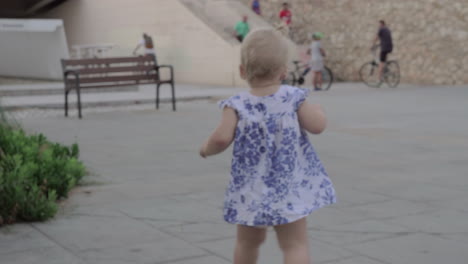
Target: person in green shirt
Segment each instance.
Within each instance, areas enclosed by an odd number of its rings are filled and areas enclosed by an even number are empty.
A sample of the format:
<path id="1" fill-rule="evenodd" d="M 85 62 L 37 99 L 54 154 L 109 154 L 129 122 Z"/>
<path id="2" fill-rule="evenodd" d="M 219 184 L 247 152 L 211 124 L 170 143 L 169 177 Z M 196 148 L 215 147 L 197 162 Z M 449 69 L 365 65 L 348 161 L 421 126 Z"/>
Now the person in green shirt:
<path id="1" fill-rule="evenodd" d="M 235 31 L 236 36 L 235 36 L 241 43 L 243 40 L 249 32 L 250 31 L 250 27 L 248 23 L 248 17 L 244 15 L 243 18 L 243 20 L 237 23 L 235 27 Z"/>

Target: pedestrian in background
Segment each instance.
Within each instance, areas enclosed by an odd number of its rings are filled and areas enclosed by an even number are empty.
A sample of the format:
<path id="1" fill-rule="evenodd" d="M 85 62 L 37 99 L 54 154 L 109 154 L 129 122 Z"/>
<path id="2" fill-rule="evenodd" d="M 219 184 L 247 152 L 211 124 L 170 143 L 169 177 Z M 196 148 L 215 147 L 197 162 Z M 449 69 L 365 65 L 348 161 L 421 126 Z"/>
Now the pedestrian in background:
<path id="1" fill-rule="evenodd" d="M 258 0 L 253 0 L 252 3 L 252 9 L 256 14 L 261 15 L 260 1 Z"/>
<path id="2" fill-rule="evenodd" d="M 248 23 L 248 17 L 245 15 L 244 14 L 242 21 L 240 21 L 236 24 L 235 29 L 235 37 L 240 41 L 238 42 L 243 42 L 243 39 L 246 37 L 250 30 L 250 27 Z"/>

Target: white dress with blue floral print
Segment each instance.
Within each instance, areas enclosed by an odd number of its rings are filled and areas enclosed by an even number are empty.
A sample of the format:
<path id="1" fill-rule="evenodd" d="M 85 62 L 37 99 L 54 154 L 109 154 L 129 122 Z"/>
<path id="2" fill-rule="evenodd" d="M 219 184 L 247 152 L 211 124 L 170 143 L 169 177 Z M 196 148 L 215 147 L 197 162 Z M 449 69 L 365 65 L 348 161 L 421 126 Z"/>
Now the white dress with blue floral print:
<path id="1" fill-rule="evenodd" d="M 301 103 L 305 101 L 308 91 L 299 88 L 288 86 L 282 86 L 274 95 L 259 97 L 245 92 L 220 102 L 220 108 L 228 107 L 233 108 L 237 113 L 239 119 L 235 134 L 231 172 L 231 179 L 226 192 L 224 207 L 224 219 L 230 223 L 251 226 L 273 226 L 293 222 L 306 216 L 317 209 L 336 202 L 335 191 L 329 178 L 308 139 L 307 132 L 300 127 L 298 120 L 297 111 Z"/>

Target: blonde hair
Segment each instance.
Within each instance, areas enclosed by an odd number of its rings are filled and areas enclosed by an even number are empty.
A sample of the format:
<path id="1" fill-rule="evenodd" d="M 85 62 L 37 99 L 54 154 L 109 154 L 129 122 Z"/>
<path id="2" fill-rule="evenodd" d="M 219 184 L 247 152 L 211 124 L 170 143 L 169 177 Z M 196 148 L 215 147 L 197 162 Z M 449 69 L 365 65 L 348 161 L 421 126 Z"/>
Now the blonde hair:
<path id="1" fill-rule="evenodd" d="M 278 32 L 272 29 L 259 29 L 249 34 L 244 40 L 241 49 L 241 64 L 244 69 L 245 78 L 250 82 L 256 80 L 268 80 L 276 77 L 287 67 L 288 57 L 288 45 L 285 38 Z"/>

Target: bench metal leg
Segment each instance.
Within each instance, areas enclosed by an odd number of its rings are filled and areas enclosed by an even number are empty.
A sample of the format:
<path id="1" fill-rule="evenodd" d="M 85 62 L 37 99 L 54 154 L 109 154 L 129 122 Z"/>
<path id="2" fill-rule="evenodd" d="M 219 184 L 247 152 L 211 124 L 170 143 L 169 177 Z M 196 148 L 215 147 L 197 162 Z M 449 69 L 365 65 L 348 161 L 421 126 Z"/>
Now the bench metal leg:
<path id="1" fill-rule="evenodd" d="M 176 111 L 176 102 L 175 91 L 174 82 L 171 82 L 172 95 L 172 99 L 173 111 Z"/>
<path id="2" fill-rule="evenodd" d="M 69 90 L 66 89 L 65 92 L 65 103 L 64 107 L 65 113 L 65 117 L 68 117 L 68 98 Z"/>
<path id="3" fill-rule="evenodd" d="M 77 98 L 78 110 L 78 114 L 80 120 L 82 117 L 82 108 L 81 103 L 80 88 L 77 88 Z"/>
<path id="4" fill-rule="evenodd" d="M 160 88 L 161 84 L 158 83 L 156 87 L 156 109 L 159 109 L 160 95 Z"/>

